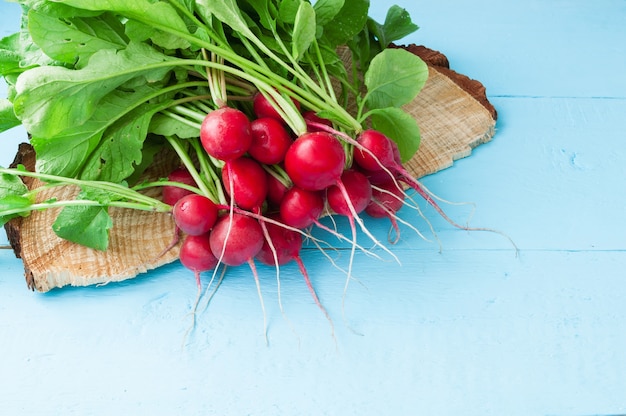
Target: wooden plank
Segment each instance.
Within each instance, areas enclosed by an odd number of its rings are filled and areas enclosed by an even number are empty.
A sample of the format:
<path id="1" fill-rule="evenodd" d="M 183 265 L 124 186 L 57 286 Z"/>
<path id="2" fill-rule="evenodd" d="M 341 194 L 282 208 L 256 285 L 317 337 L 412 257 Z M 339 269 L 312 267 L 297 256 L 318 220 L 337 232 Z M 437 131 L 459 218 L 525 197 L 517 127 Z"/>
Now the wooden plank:
<path id="1" fill-rule="evenodd" d="M 625 253 L 531 251 L 518 260 L 504 252 L 455 250 L 442 253 L 406 253 L 404 267 L 374 264 L 359 256 L 355 273 L 361 281 L 350 286 L 344 309 L 348 324 L 362 335 L 354 334 L 342 319 L 341 302 L 343 280 L 320 259 L 309 261 L 320 295 L 335 321 L 337 345 L 330 335 L 329 325 L 311 300 L 295 269 L 288 266 L 282 286 L 286 321 L 278 310 L 274 278 L 266 273 L 262 283 L 268 313 L 270 348 L 264 345 L 262 316 L 252 276 L 243 269 L 232 269 L 207 311 L 199 315 L 196 330 L 181 351 L 181 344 L 191 319 L 187 314 L 196 294 L 193 279 L 181 268 L 169 265 L 166 273 L 99 288 L 73 288 L 36 296 L 22 290 L 16 279 L 0 279 L 1 293 L 10 293 L 0 308 L 25 322 L 37 323 L 33 328 L 5 323 L 1 327 L 4 340 L 0 366 L 12 378 L 1 394 L 6 412 L 35 409 L 42 402 L 18 400 L 25 390 L 54 392 L 45 405 L 52 414 L 99 405 L 108 412 L 126 406 L 139 406 L 148 412 L 160 414 L 215 409 L 228 413 L 298 413 L 298 409 L 314 409 L 321 414 L 366 409 L 382 414 L 461 414 L 464 408 L 479 414 L 612 414 L 622 408 L 626 314 L 623 304 L 626 291 L 621 270 L 626 263 Z M 17 273 L 17 262 L 1 254 L 1 261 Z M 19 341 L 36 336 L 39 342 Z M 81 385 L 60 383 L 70 379 Z M 155 399 L 166 395 L 164 404 Z M 241 388 L 244 373 L 246 388 Z"/>
<path id="2" fill-rule="evenodd" d="M 601 0 L 594 2 L 580 0 L 549 2 L 540 0 L 500 3 L 489 0 L 480 0 L 470 3 L 459 0 L 449 0 L 435 5 L 426 1 L 405 2 L 402 6 L 406 8 L 420 27 L 414 37 L 421 43 L 445 52 L 454 68 L 470 77 L 484 81 L 488 94 L 492 96 L 507 96 L 544 97 L 549 96 L 572 97 L 626 97 L 626 78 L 622 75 L 626 69 L 626 26 L 624 22 L 624 2 L 620 0 Z M 380 21 L 384 19 L 384 6 L 372 6 Z"/>
<path id="3" fill-rule="evenodd" d="M 496 126 L 497 132 L 494 141 L 475 150 L 471 158 L 458 161 L 455 166 L 430 177 L 424 178 L 424 183 L 435 193 L 449 200 L 475 202 L 476 208 L 470 224 L 497 228 L 506 232 L 523 248 L 574 250 L 602 250 L 625 249 L 626 221 L 623 216 L 626 205 L 623 182 L 626 177 L 626 146 L 622 145 L 626 126 L 626 100 L 622 99 L 497 98 L 492 101 L 499 110 L 499 120 Z M 446 207 L 458 220 L 466 219 L 469 207 Z M 476 247 L 476 239 L 465 240 L 466 248 Z M 447 226 L 430 213 L 438 229 Z M 489 238 L 488 244 L 497 243 L 498 239 Z M 449 235 L 441 238 L 450 245 Z"/>

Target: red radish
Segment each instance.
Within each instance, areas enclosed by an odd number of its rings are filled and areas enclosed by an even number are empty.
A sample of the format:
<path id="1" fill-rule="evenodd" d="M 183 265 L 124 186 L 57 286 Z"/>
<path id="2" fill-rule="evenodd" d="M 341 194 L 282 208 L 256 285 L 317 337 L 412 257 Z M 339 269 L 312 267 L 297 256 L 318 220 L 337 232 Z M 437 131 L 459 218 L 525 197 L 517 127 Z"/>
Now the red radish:
<path id="1" fill-rule="evenodd" d="M 357 138 L 357 142 L 370 152 L 366 152 L 361 149 L 355 150 L 354 154 L 355 162 L 359 163 L 363 167 L 374 171 L 374 163 L 378 164 L 379 170 L 385 168 L 389 170 L 392 175 L 412 188 L 430 205 L 436 210 L 439 215 L 452 225 L 458 228 L 466 230 L 479 230 L 469 227 L 460 225 L 447 216 L 447 215 L 432 197 L 424 188 L 403 166 L 399 160 L 399 152 L 396 147 L 394 151 L 394 144 L 389 138 L 379 131 L 373 130 L 366 130 Z"/>
<path id="2" fill-rule="evenodd" d="M 252 260 L 261 249 L 264 240 L 262 228 L 256 219 L 250 217 L 243 214 L 235 213 L 230 213 L 219 218 L 210 234 L 210 244 L 213 255 L 223 263 L 230 266 L 237 266 Z"/>
<path id="3" fill-rule="evenodd" d="M 375 218 L 385 218 L 396 212 L 404 205 L 405 195 L 404 191 L 398 186 L 400 185 L 391 180 L 376 186 L 372 189 L 372 198 L 365 210 L 367 214 Z"/>
<path id="4" fill-rule="evenodd" d="M 366 208 L 370 201 L 372 196 L 372 190 L 370 182 L 364 174 L 353 169 L 344 171 L 341 177 L 340 181 L 347 193 L 348 199 L 345 198 L 339 184 L 333 185 L 327 188 L 327 192 L 326 196 L 329 205 L 332 210 L 341 215 L 349 216 L 353 215 L 353 211 L 357 214 L 361 212 Z M 348 207 L 351 203 L 352 208 Z"/>
<path id="5" fill-rule="evenodd" d="M 226 162 L 221 173 L 225 189 L 228 194 L 240 208 L 251 210 L 261 207 L 266 198 L 268 189 L 266 173 L 259 163 L 252 159 L 247 157 L 240 157 Z"/>
<path id="6" fill-rule="evenodd" d="M 401 158 L 397 144 L 380 133 L 372 130 L 365 137 L 367 138 L 356 142 L 366 148 L 371 145 L 374 150 L 371 154 L 361 149 L 355 149 L 354 155 L 359 154 L 359 156 L 355 156 L 355 165 L 369 178 L 371 185 L 380 185 L 394 180 L 398 176 L 392 168 L 395 166 L 402 166 Z M 384 156 L 385 162 L 377 163 L 374 155 L 379 155 L 380 151 Z M 385 142 L 389 144 L 391 148 L 392 157 L 393 162 L 391 164 Z M 374 171 L 360 166 L 356 159 L 360 159 L 362 164 L 375 168 Z M 378 141 L 380 143 L 370 143 Z"/>
<path id="7" fill-rule="evenodd" d="M 322 194 L 318 191 L 310 191 L 294 186 L 286 192 L 280 205 L 280 217 L 284 223 L 295 228 L 305 228 L 316 222 L 319 218 L 324 208 L 324 202 Z"/>
<path id="8" fill-rule="evenodd" d="M 338 238 L 353 242 L 342 235 L 335 230 L 324 225 L 319 219 L 325 207 L 324 194 L 322 191 L 310 191 L 304 190 L 296 186 L 292 186 L 285 194 L 279 208 L 279 212 L 281 221 L 291 227 L 302 229 L 314 225 L 332 234 Z"/>
<path id="9" fill-rule="evenodd" d="M 307 124 L 309 132 L 324 131 L 322 127 L 324 126 L 328 127 L 332 127 L 332 122 L 329 120 L 318 116 L 314 111 L 309 110 L 302 113 L 304 119 Z"/>
<path id="10" fill-rule="evenodd" d="M 362 132 L 357 139 L 357 142 L 370 152 L 365 151 L 360 148 L 355 148 L 353 156 L 356 164 L 362 168 L 371 171 L 379 171 L 385 168 L 390 168 L 395 164 L 392 144 L 391 140 L 381 133 L 375 130 L 370 129 Z"/>
<path id="11" fill-rule="evenodd" d="M 312 132 L 300 136 L 290 147 L 285 157 L 285 169 L 294 184 L 305 190 L 322 190 L 331 185 L 335 184 L 340 177 L 345 165 L 346 157 L 343 147 L 337 138 L 327 132 Z"/>
<path id="12" fill-rule="evenodd" d="M 282 182 L 272 174 L 267 174 L 267 201 L 272 205 L 278 207 L 282 201 L 285 195 L 289 188 Z"/>
<path id="13" fill-rule="evenodd" d="M 272 265 L 280 266 L 288 263 L 298 257 L 302 246 L 302 234 L 286 227 L 270 222 L 265 222 L 268 234 L 260 251 L 256 254 L 256 259 L 267 265 L 274 266 Z M 280 221 L 275 215 L 273 219 Z"/>
<path id="14" fill-rule="evenodd" d="M 228 160 L 240 157 L 246 153 L 252 142 L 252 137 L 249 118 L 243 112 L 237 109 L 229 107 L 223 107 L 207 114 L 201 125 L 200 134 L 201 143 L 208 154 L 220 160 Z"/>
<path id="15" fill-rule="evenodd" d="M 391 178 L 395 178 L 395 174 L 394 174 L 389 170 L 380 170 L 372 171 L 363 169 L 357 166 L 357 169 L 363 173 L 368 179 L 372 185 L 380 185 L 394 180 Z"/>
<path id="16" fill-rule="evenodd" d="M 392 146 L 392 149 L 395 163 L 397 164 L 395 165 L 402 165 L 401 155 L 399 149 L 399 148 L 396 142 L 392 140 L 389 140 Z"/>
<path id="17" fill-rule="evenodd" d="M 391 180 L 376 186 L 372 189 L 372 199 L 364 211 L 373 218 L 389 218 L 392 228 L 395 232 L 395 238 L 392 239 L 390 229 L 389 241 L 393 244 L 397 243 L 400 237 L 400 230 L 397 222 L 395 213 L 403 206 L 406 194 L 400 187 L 398 183 Z"/>
<path id="18" fill-rule="evenodd" d="M 283 119 L 279 112 L 276 110 L 272 104 L 262 93 L 259 92 L 254 95 L 253 101 L 253 111 L 257 118 L 270 117 L 275 119 L 283 123 Z M 292 101 L 297 109 L 299 110 L 301 104 L 296 100 L 292 98 Z"/>
<path id="19" fill-rule="evenodd" d="M 176 224 L 180 230 L 189 235 L 200 235 L 208 232 L 216 222 L 218 214 L 218 208 L 216 204 L 208 198 L 202 195 L 192 193 L 181 198 L 173 207 L 172 214 Z"/>
<path id="20" fill-rule="evenodd" d="M 208 234 L 202 234 L 200 235 L 187 235 L 182 243 L 179 254 L 179 259 L 184 266 L 194 272 L 198 287 L 201 287 L 200 278 L 200 273 L 211 270 L 217 267 L 218 263 L 217 259 L 213 254 L 210 247 L 209 236 Z"/>
<path id="21" fill-rule="evenodd" d="M 264 117 L 253 120 L 251 124 L 252 142 L 248 152 L 253 158 L 261 163 L 270 165 L 282 162 L 289 147 L 293 141 L 289 133 L 282 123 L 274 118 L 268 117 Z"/>
<path id="22" fill-rule="evenodd" d="M 352 249 L 350 259 L 349 275 L 351 268 L 355 249 L 357 245 L 356 238 L 356 230 L 355 221 L 357 221 L 362 229 L 376 242 L 372 235 L 368 232 L 358 214 L 362 212 L 371 200 L 372 192 L 371 186 L 367 178 L 361 173 L 355 170 L 345 170 L 337 184 L 328 187 L 326 196 L 329 207 L 338 214 L 348 218 L 352 234 Z"/>
<path id="23" fill-rule="evenodd" d="M 192 193 L 192 191 L 176 186 L 167 185 L 162 188 L 162 196 L 163 202 L 172 206 L 180 199 L 184 196 Z M 184 167 L 179 167 L 171 172 L 168 176 L 168 181 L 173 182 L 177 182 L 192 186 L 198 186 L 189 171 Z"/>

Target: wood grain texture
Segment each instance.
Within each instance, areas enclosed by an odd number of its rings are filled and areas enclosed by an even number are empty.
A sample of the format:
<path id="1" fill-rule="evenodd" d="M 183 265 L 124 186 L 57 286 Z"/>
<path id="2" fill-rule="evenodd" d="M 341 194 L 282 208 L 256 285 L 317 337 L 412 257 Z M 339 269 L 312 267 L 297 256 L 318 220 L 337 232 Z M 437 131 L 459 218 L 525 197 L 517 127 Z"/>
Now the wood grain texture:
<path id="1" fill-rule="evenodd" d="M 114 224 L 109 236 L 109 248 L 105 251 L 96 250 L 58 238 L 51 227 L 60 210 L 54 209 L 33 212 L 28 217 L 12 220 L 6 225 L 7 235 L 16 256 L 22 259 L 28 288 L 42 292 L 69 285 L 74 286 L 84 286 L 110 283 L 131 278 L 178 259 L 179 245 L 170 246 L 175 237 L 175 225 L 170 214 L 115 208 L 111 208 L 109 212 Z M 168 154 L 156 158 L 154 163 L 144 176 L 146 180 L 165 177 L 172 168 L 175 160 Z M 79 191 L 76 187 L 67 186 L 43 191 L 37 194 L 37 203 L 54 197 L 60 200 L 73 200 Z M 13 164 L 23 164 L 30 169 L 34 169 L 35 153 L 29 144 L 23 143 L 19 149 Z M 44 185 L 41 181 L 28 178 L 24 181 L 31 190 Z M 153 190 L 148 195 L 159 198 L 160 190 Z"/>
<path id="2" fill-rule="evenodd" d="M 495 127 L 496 121 L 486 108 L 437 67 L 430 66 L 428 81 L 423 90 L 411 104 L 405 106 L 405 110 L 417 120 L 421 131 L 421 141 L 419 150 L 414 157 L 405 164 L 408 170 L 417 178 L 434 173 L 451 166 L 455 160 L 469 156 L 474 148 L 491 140 L 495 133 Z"/>

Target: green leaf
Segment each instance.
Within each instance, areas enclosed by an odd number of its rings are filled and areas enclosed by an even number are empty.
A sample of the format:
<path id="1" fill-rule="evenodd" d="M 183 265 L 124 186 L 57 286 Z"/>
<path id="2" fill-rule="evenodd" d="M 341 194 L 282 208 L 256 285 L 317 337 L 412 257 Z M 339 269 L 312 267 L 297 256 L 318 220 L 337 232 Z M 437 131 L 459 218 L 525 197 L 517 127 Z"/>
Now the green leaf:
<path id="1" fill-rule="evenodd" d="M 100 141 L 106 127 L 110 120 L 93 119 L 85 123 L 68 132 L 54 136 L 48 137 L 39 137 L 35 136 L 31 138 L 31 143 L 37 155 L 36 166 L 36 170 L 41 173 L 50 174 L 67 177 L 77 177 L 88 156 L 95 148 Z"/>
<path id="2" fill-rule="evenodd" d="M 0 74 L 4 75 L 19 70 L 21 57 L 19 52 L 21 48 L 19 44 L 20 35 L 18 32 L 11 35 L 0 39 Z"/>
<path id="3" fill-rule="evenodd" d="M 345 0 L 317 0 L 314 5 L 314 9 L 316 13 L 316 20 L 318 25 L 324 26 L 334 19 L 344 6 Z"/>
<path id="4" fill-rule="evenodd" d="M 135 20 L 130 20 L 125 23 L 125 32 L 128 37 L 134 41 L 150 41 L 155 44 L 166 49 L 174 50 L 175 49 L 184 49 L 190 46 L 189 42 L 175 35 L 161 31 L 145 23 Z"/>
<path id="5" fill-rule="evenodd" d="M 16 117 L 14 113 L 13 105 L 8 99 L 0 99 L 0 133 L 21 124 L 20 120 Z"/>
<path id="6" fill-rule="evenodd" d="M 47 55 L 55 59 L 72 65 L 78 62 L 77 67 L 85 66 L 81 62 L 86 62 L 95 53 L 103 49 L 123 49 L 128 42 L 123 35 L 123 26 L 117 18 L 107 13 L 94 17 L 59 18 L 36 10 L 32 10 L 28 12 L 29 24 L 29 30 L 33 39 Z"/>
<path id="7" fill-rule="evenodd" d="M 34 137 L 30 140 L 37 154 L 36 168 L 38 172 L 68 177 L 78 177 L 84 179 L 94 179 L 118 181 L 133 173 L 133 165 L 142 159 L 137 150 L 145 138 L 150 119 L 159 104 L 141 104 L 154 94 L 158 87 L 143 86 L 129 92 L 115 91 L 104 98 L 98 111 L 86 122 L 72 129 L 55 136 L 43 137 Z"/>
<path id="8" fill-rule="evenodd" d="M 161 136 L 176 136 L 180 138 L 190 138 L 199 136 L 199 129 L 176 119 L 161 114 L 157 114 L 152 118 L 149 130 L 149 132 Z"/>
<path id="9" fill-rule="evenodd" d="M 0 74 L 6 76 L 20 73 L 29 68 L 41 65 L 52 65 L 56 64 L 51 58 L 44 54 L 42 50 L 34 43 L 27 29 L 23 29 L 0 40 Z"/>
<path id="10" fill-rule="evenodd" d="M 280 2 L 279 9 L 279 17 L 282 22 L 289 24 L 293 24 L 295 21 L 296 15 L 298 11 L 300 4 L 300 0 L 284 0 Z"/>
<path id="11" fill-rule="evenodd" d="M 129 20 L 124 24 L 125 35 L 130 39 L 136 42 L 143 42 L 149 40 L 151 36 L 153 36 L 156 31 L 156 29 L 142 22 L 135 20 Z"/>
<path id="12" fill-rule="evenodd" d="M 368 25 L 371 33 L 377 38 L 379 43 L 382 48 L 385 48 L 394 41 L 399 40 L 405 37 L 419 29 L 417 25 L 413 23 L 409 14 L 406 10 L 396 5 L 390 7 L 387 13 L 384 24 L 380 24 L 371 19 L 369 20 Z"/>
<path id="13" fill-rule="evenodd" d="M 394 4 L 388 11 L 383 27 L 384 29 L 385 37 L 389 43 L 401 39 L 418 30 L 419 26 L 412 22 L 410 14 L 404 9 Z"/>
<path id="14" fill-rule="evenodd" d="M 111 16 L 120 15 L 127 19 L 136 20 L 145 24 L 153 30 L 151 38 L 156 45 L 170 49 L 190 47 L 188 41 L 180 37 L 163 32 L 172 31 L 185 35 L 189 34 L 185 21 L 178 15 L 175 8 L 168 3 L 163 1 L 137 0 L 130 1 L 122 0 L 54 0 L 54 8 L 64 6 L 71 10 L 70 6 L 75 6 L 76 16 L 70 15 L 71 17 L 82 16 L 86 13 L 98 14 L 109 11 Z M 66 12 L 58 17 L 68 17 Z M 43 10 L 42 14 L 48 14 L 47 10 Z"/>
<path id="15" fill-rule="evenodd" d="M 302 2 L 297 12 L 294 24 L 293 32 L 292 55 L 298 61 L 308 49 L 315 39 L 316 33 L 315 11 L 309 2 Z"/>
<path id="16" fill-rule="evenodd" d="M 103 251 L 107 249 L 109 242 L 109 231 L 113 225 L 112 219 L 108 213 L 106 207 L 94 206 L 70 206 L 64 208 L 59 214 L 52 226 L 53 230 L 60 238 L 98 250 Z"/>
<path id="17" fill-rule="evenodd" d="M 109 11 L 147 24 L 161 30 L 166 29 L 178 32 L 185 34 L 189 33 L 185 22 L 178 14 L 175 8 L 168 3 L 163 1 L 143 0 L 55 0 L 55 2 L 73 6 L 80 9 L 96 11 Z"/>
<path id="18" fill-rule="evenodd" d="M 109 205 L 113 201 L 120 200 L 120 197 L 112 193 L 92 186 L 87 185 L 81 187 L 81 191 L 75 199 L 82 200 L 94 201 L 103 205 Z"/>
<path id="19" fill-rule="evenodd" d="M 0 176 L 0 225 L 2 225 L 14 218 L 28 215 L 29 211 L 28 209 L 32 203 L 30 199 L 22 195 L 28 193 L 28 189 L 19 176 L 2 173 Z M 6 214 L 7 211 L 18 211 L 11 214 Z"/>
<path id="20" fill-rule="evenodd" d="M 335 16 L 323 26 L 323 36 L 332 47 L 336 47 L 345 44 L 360 32 L 361 32 L 367 23 L 370 0 L 345 0 L 342 8 Z"/>
<path id="21" fill-rule="evenodd" d="M 0 176 L 0 199 L 10 195 L 18 195 L 20 196 L 28 192 L 28 188 L 22 181 L 19 176 L 5 173 L 1 173 Z"/>
<path id="22" fill-rule="evenodd" d="M 7 195 L 0 198 L 0 226 L 5 224 L 15 218 L 28 216 L 30 212 L 29 208 L 32 203 L 28 198 L 18 195 Z M 14 212 L 10 214 L 5 214 L 10 211 Z"/>
<path id="23" fill-rule="evenodd" d="M 254 11 L 259 15 L 259 21 L 264 28 L 268 30 L 273 30 L 276 26 L 276 22 L 271 10 L 270 11 L 271 2 L 268 0 L 246 0 L 246 3 L 253 7 Z"/>
<path id="24" fill-rule="evenodd" d="M 370 115 L 373 128 L 381 132 L 396 143 L 400 152 L 401 158 L 403 163 L 411 159 L 418 149 L 420 144 L 420 131 L 419 126 L 416 120 L 402 109 L 390 107 L 390 108 L 371 110 Z"/>
<path id="25" fill-rule="evenodd" d="M 132 175 L 127 178 L 127 183 L 131 184 L 135 184 L 142 179 L 141 176 L 153 163 L 156 155 L 163 150 L 164 146 L 164 142 L 154 137 L 150 137 L 151 140 L 145 140 L 143 144 L 142 151 L 141 163 L 135 166 L 135 169 Z"/>
<path id="26" fill-rule="evenodd" d="M 216 17 L 221 22 L 232 28 L 235 31 L 250 39 L 255 37 L 249 28 L 245 18 L 236 0 L 198 0 L 197 5 Z"/>
<path id="27" fill-rule="evenodd" d="M 386 49 L 377 55 L 372 60 L 364 78 L 367 89 L 366 101 L 369 109 L 376 109 L 390 107 L 401 107 L 414 99 L 423 87 L 428 77 L 428 67 L 421 58 L 403 49 Z"/>
<path id="28" fill-rule="evenodd" d="M 143 143 L 147 134 L 151 119 L 157 107 L 151 104 L 147 104 L 126 115 L 107 130 L 99 145 L 90 155 L 82 169 L 80 179 L 97 180 L 118 183 L 124 180 L 134 172 L 135 166 L 141 163 Z"/>
<path id="29" fill-rule="evenodd" d="M 56 17 L 64 18 L 69 17 L 83 17 L 96 16 L 101 13 L 98 11 L 92 11 L 63 4 L 55 0 L 18 0 L 22 5 L 24 10 L 36 10 L 44 14 Z"/>
<path id="30" fill-rule="evenodd" d="M 143 82 L 148 84 L 161 80 L 171 69 L 173 60 L 146 45 L 132 42 L 123 51 L 102 50 L 92 56 L 87 66 L 78 70 L 73 70 L 62 67 L 36 67 L 22 73 L 18 78 L 16 86 L 17 94 L 14 101 L 15 113 L 27 130 L 35 137 L 52 137 L 62 132 L 73 129 L 85 123 L 100 109 L 103 98 L 125 83 L 135 78 L 140 78 Z"/>

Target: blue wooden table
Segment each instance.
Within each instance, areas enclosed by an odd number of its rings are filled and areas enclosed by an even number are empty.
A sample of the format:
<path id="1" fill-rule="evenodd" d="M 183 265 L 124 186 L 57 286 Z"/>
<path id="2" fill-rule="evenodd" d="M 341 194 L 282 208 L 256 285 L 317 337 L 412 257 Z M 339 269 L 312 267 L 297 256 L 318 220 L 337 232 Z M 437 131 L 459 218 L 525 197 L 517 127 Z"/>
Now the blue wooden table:
<path id="1" fill-rule="evenodd" d="M 198 314 L 194 332 L 187 334 L 197 287 L 189 273 L 177 262 L 127 282 L 99 287 L 60 289 L 44 294 L 27 291 L 22 265 L 10 250 L 0 250 L 0 413 L 8 415 L 109 415 L 113 414 L 192 415 L 626 415 L 626 4 L 624 0 L 517 1 L 513 2 L 448 0 L 436 2 L 405 1 L 403 5 L 422 28 L 403 42 L 423 44 L 446 54 L 455 70 L 483 82 L 499 116 L 495 140 L 476 149 L 471 156 L 423 180 L 432 192 L 448 200 L 475 203 L 471 225 L 494 227 L 507 233 L 520 248 L 517 256 L 506 238 L 496 234 L 463 232 L 452 227 L 425 208 L 442 245 L 421 239 L 408 229 L 394 251 L 402 264 L 357 254 L 354 277 L 343 300 L 345 275 L 313 249 L 303 253 L 317 291 L 334 321 L 335 332 L 312 301 L 296 267 L 286 267 L 281 274 L 282 313 L 279 307 L 275 275 L 271 268 L 260 268 L 268 325 L 268 346 L 263 335 L 263 319 L 253 279 L 246 267 L 230 271 L 209 306 Z M 18 128 L 0 135 L 0 165 L 8 165 L 25 133 Z M 5 36 L 17 29 L 20 10 L 13 2 L 0 4 L 0 36 Z M 444 205 L 451 216 L 464 221 L 470 213 L 469 206 Z M 388 3 L 373 0 L 371 14 L 381 19 Z M 388 224 L 372 220 L 372 230 L 384 237 Z M 408 209 L 403 217 L 424 228 L 420 217 Z M 339 264 L 345 267 L 348 251 L 340 251 Z"/>

